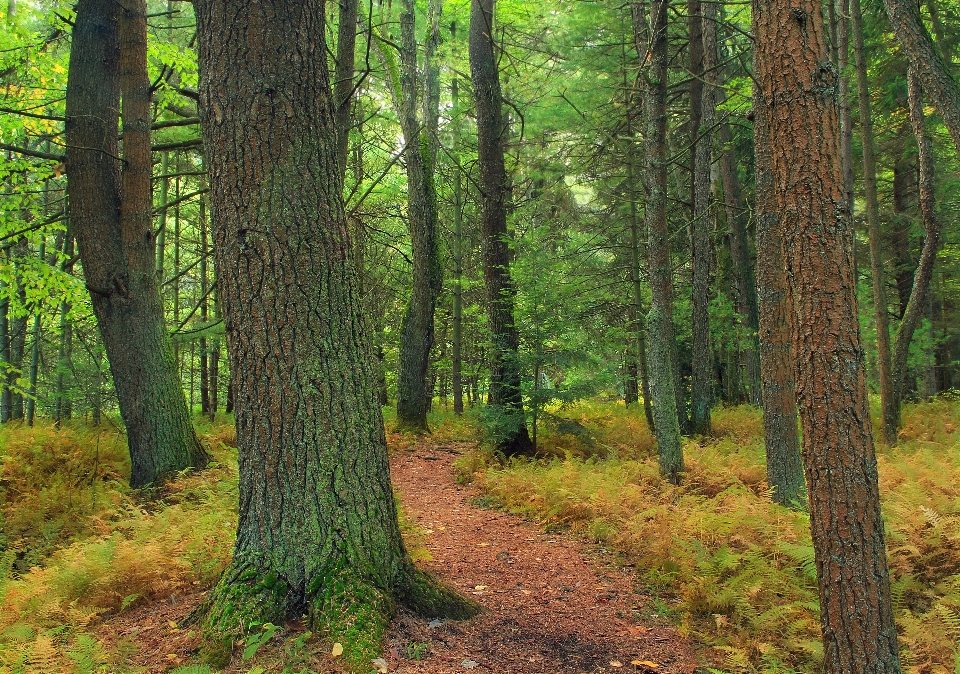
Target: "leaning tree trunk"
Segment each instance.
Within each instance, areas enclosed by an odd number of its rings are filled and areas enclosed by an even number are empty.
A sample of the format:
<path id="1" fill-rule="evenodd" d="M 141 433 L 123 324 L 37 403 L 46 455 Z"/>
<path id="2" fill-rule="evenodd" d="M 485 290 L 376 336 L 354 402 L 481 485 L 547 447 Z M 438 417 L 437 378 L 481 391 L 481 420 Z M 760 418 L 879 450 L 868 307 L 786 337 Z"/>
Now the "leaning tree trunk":
<path id="1" fill-rule="evenodd" d="M 202 467 L 208 461 L 190 422 L 164 322 L 162 302 L 157 285 L 152 210 L 150 134 L 150 83 L 147 77 L 145 2 L 131 0 L 128 11 L 112 0 L 81 0 L 78 5 L 68 77 L 66 116 L 69 217 L 78 242 L 87 285 L 108 356 L 127 435 L 131 459 L 131 486 L 139 487 L 160 481 L 188 467 Z M 118 156 L 118 117 L 121 89 L 124 101 L 124 150 L 122 163 Z"/>
<path id="2" fill-rule="evenodd" d="M 841 160 L 838 74 L 829 62 L 821 3 L 816 0 L 754 0 L 755 74 L 766 115 L 762 141 L 771 149 L 772 187 L 783 240 L 782 246 L 794 313 L 792 323 L 797 360 L 799 405 L 803 429 L 803 454 L 809 494 L 810 523 L 818 575 L 826 674 L 900 672 L 896 630 L 893 618 L 875 454 L 866 389 L 865 367 L 859 328 L 850 233 L 853 221 L 845 200 Z"/>
<path id="3" fill-rule="evenodd" d="M 221 638 L 226 650 L 250 623 L 281 622 L 308 614 L 312 623 L 343 644 L 354 667 L 370 664 L 398 599 L 427 614 L 468 615 L 473 607 L 415 570 L 402 542 L 390 480 L 383 421 L 377 397 L 376 370 L 364 320 L 343 201 L 324 36 L 323 0 L 197 0 L 201 117 L 211 184 L 212 230 L 232 384 L 239 462 L 239 520 L 233 560 L 213 592 L 204 626 L 207 636 Z"/>
<path id="4" fill-rule="evenodd" d="M 412 265 L 411 293 L 401 326 L 399 364 L 397 415 L 397 429 L 421 433 L 428 432 L 427 417 L 433 392 L 427 381 L 430 353 L 434 341 L 436 304 L 442 287 L 442 275 L 437 234 L 438 208 L 435 180 L 435 167 L 437 151 L 437 123 L 439 100 L 439 67 L 434 56 L 439 39 L 439 5 L 431 1 L 425 50 L 422 88 L 417 83 L 417 48 L 414 0 L 404 0 L 400 19 L 401 29 L 401 66 L 398 110 L 406 144 L 405 157 L 408 188 L 408 218 L 411 241 Z M 418 93 L 422 95 L 423 109 L 419 120 L 417 108 Z"/>
<path id="5" fill-rule="evenodd" d="M 797 507 L 803 499 L 805 486 L 798 430 L 797 397 L 795 374 L 796 363 L 792 347 L 792 306 L 782 251 L 782 238 L 773 191 L 773 179 L 766 110 L 761 97 L 757 91 L 754 100 L 754 124 L 756 201 L 757 275 L 759 290 L 759 345 L 760 351 L 764 433 L 768 482 L 773 489 L 773 500 L 782 505 Z"/>
<path id="6" fill-rule="evenodd" d="M 909 346 L 922 314 L 928 305 L 927 299 L 934 266 L 939 248 L 942 226 L 936 210 L 933 148 L 931 139 L 926 130 L 923 106 L 922 88 L 915 69 L 911 65 L 908 69 L 908 97 L 912 127 L 919 147 L 918 160 L 920 172 L 919 181 L 919 201 L 926 234 L 919 264 L 914 275 L 913 285 L 903 317 L 895 335 L 892 367 L 894 396 L 898 414 L 897 423 L 899 427 L 899 414 L 905 379 Z"/>
<path id="7" fill-rule="evenodd" d="M 518 360 L 519 336 L 514 320 L 514 304 L 515 292 L 509 269 L 509 246 L 506 220 L 508 189 L 503 147 L 507 132 L 502 109 L 503 103 L 493 37 L 495 0 L 472 0 L 469 40 L 469 54 L 477 113 L 478 148 L 481 200 L 481 227 L 484 277 L 487 297 L 487 320 L 492 344 L 490 352 L 490 383 L 487 401 L 496 425 L 494 437 L 497 448 L 507 456 L 533 453 L 533 447 L 527 430 L 522 401 L 520 364 Z"/>
<path id="8" fill-rule="evenodd" d="M 649 30 L 637 3 L 633 5 L 634 29 L 638 35 L 649 32 L 649 64 L 646 70 L 645 112 L 646 118 L 645 156 L 646 220 L 648 232 L 647 253 L 651 292 L 651 306 L 647 317 L 648 345 L 648 361 L 655 433 L 657 438 L 660 473 L 671 482 L 678 483 L 683 469 L 683 456 L 672 359 L 671 354 L 675 339 L 672 313 L 673 291 L 666 204 L 667 163 L 666 148 L 667 106 L 667 14 L 669 4 L 667 0 L 652 0 Z M 641 62 L 647 61 L 646 48 L 638 49 Z"/>

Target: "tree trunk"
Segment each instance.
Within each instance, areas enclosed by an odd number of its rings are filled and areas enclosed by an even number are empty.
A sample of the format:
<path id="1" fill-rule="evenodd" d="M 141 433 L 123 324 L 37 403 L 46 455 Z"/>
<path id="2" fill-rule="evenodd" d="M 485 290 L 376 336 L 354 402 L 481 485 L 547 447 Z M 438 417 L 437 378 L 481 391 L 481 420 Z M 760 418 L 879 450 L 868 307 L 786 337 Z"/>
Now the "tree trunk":
<path id="1" fill-rule="evenodd" d="M 645 112 L 646 117 L 645 154 L 646 223 L 648 232 L 647 253 L 651 291 L 651 305 L 647 318 L 647 327 L 649 336 L 648 359 L 655 431 L 658 443 L 658 456 L 661 475 L 674 484 L 678 484 L 684 467 L 672 353 L 675 343 L 672 313 L 673 294 L 668 225 L 666 215 L 667 160 L 666 151 L 667 112 L 666 105 L 667 83 L 667 24 L 668 0 L 652 0 L 649 29 L 637 4 L 633 5 L 634 30 L 638 34 L 649 33 L 649 60 L 645 49 L 638 50 L 641 62 L 650 61 L 646 71 Z"/>
<path id="2" fill-rule="evenodd" d="M 207 300 L 209 289 L 208 282 L 207 247 L 207 232 L 206 201 L 205 197 L 201 195 L 199 207 L 199 242 L 198 251 L 200 278 L 200 287 L 199 316 L 202 329 L 206 330 L 208 322 L 208 305 Z M 201 336 L 198 341 L 199 355 L 199 386 L 201 415 L 207 417 L 210 413 L 210 397 L 209 354 L 207 341 L 205 337 Z"/>
<path id="3" fill-rule="evenodd" d="M 792 346 L 792 305 L 782 250 L 782 236 L 774 194 L 771 149 L 768 143 L 767 112 L 760 92 L 756 90 L 754 100 L 754 120 L 757 263 L 759 294 L 759 352 L 761 364 L 764 432 L 768 484 L 774 489 L 773 500 L 782 505 L 796 507 L 804 497 L 805 486 L 798 431 L 797 398 L 795 375 L 796 361 Z"/>
<path id="4" fill-rule="evenodd" d="M 754 0 L 755 72 L 766 117 L 761 142 L 770 148 L 774 195 L 793 309 L 792 326 L 797 359 L 799 404 L 803 430 L 803 455 L 809 494 L 809 512 L 819 583 L 825 674 L 900 672 L 896 630 L 893 618 L 875 455 L 867 398 L 864 359 L 859 330 L 850 231 L 853 222 L 844 197 L 839 130 L 838 74 L 829 61 L 820 1 Z"/>
<path id="5" fill-rule="evenodd" d="M 56 428 L 60 428 L 61 420 L 71 418 L 71 402 L 67 395 L 66 386 L 66 376 L 71 364 L 73 324 L 67 320 L 72 305 L 65 300 L 60 303 L 59 319 L 60 337 L 57 361 L 55 402 L 54 419 Z M 63 239 L 63 251 L 64 261 L 61 266 L 61 272 L 68 273 L 72 272 L 72 266 L 68 261 L 74 256 L 74 235 L 69 227 Z"/>
<path id="6" fill-rule="evenodd" d="M 912 66 L 908 68 L 908 96 L 911 120 L 919 149 L 918 159 L 920 169 L 919 190 L 920 196 L 919 201 L 926 233 L 920 261 L 913 279 L 913 287 L 901 322 L 895 334 L 893 364 L 893 386 L 896 408 L 898 413 L 903 394 L 909 346 L 922 314 L 929 305 L 927 300 L 934 266 L 939 248 L 942 227 L 936 209 L 933 147 L 931 139 L 926 130 L 923 107 L 922 88 L 915 70 Z M 898 414 L 897 427 L 900 420 Z"/>
<path id="7" fill-rule="evenodd" d="M 185 468 L 205 466 L 208 458 L 192 429 L 171 353 L 156 276 L 152 208 L 150 137 L 150 87 L 146 67 L 146 12 L 143 0 L 131 2 L 127 11 L 111 0 L 81 0 L 78 5 L 69 70 L 66 114 L 69 215 L 77 240 L 95 315 L 104 340 L 127 434 L 131 460 L 131 487 L 155 483 Z M 121 88 L 124 96 L 124 159 L 118 160 L 118 116 Z"/>
<path id="8" fill-rule="evenodd" d="M 346 173 L 349 143 L 349 134 L 352 124 L 352 104 L 354 97 L 354 81 L 356 40 L 358 17 L 358 0 L 338 0 L 339 12 L 336 62 L 334 76 L 334 84 L 335 122 L 337 138 L 337 154 L 342 184 Z"/>
<path id="9" fill-rule="evenodd" d="M 532 453 L 533 449 L 526 425 L 522 401 L 520 364 L 518 358 L 519 336 L 514 320 L 515 291 L 509 269 L 510 254 L 506 218 L 509 185 L 505 167 L 504 148 L 507 130 L 502 109 L 503 102 L 493 35 L 495 0 L 472 0 L 469 42 L 469 54 L 477 113 L 478 148 L 481 200 L 481 229 L 483 256 L 483 269 L 487 298 L 487 320 L 492 344 L 490 349 L 488 405 L 495 421 L 494 440 L 498 450 L 507 456 Z"/>
<path id="10" fill-rule="evenodd" d="M 453 247 L 454 267 L 452 333 L 452 380 L 454 413 L 460 416 L 463 412 L 462 342 L 463 258 L 463 181 L 459 165 L 454 170 L 453 196 L 454 200 Z M 460 139 L 459 79 L 455 73 L 451 84 L 453 141 L 451 151 L 454 157 L 459 157 Z M 456 22 L 451 22 L 451 41 L 456 41 Z"/>
<path id="11" fill-rule="evenodd" d="M 203 631 L 228 651 L 251 622 L 279 622 L 308 614 L 312 624 L 343 644 L 352 667 L 370 666 L 398 598 L 429 615 L 469 615 L 473 606 L 416 571 L 402 543 L 391 486 L 382 415 L 376 399 L 376 375 L 342 199 L 335 126 L 324 39 L 324 3 L 320 0 L 196 0 L 200 73 L 201 120 L 211 181 L 213 247 L 221 274 L 218 278 L 232 376 L 239 462 L 239 521 L 233 561 L 212 593 Z"/>
<path id="12" fill-rule="evenodd" d="M 710 435 L 713 375 L 709 307 L 710 303 L 711 231 L 712 220 L 710 207 L 713 127 L 716 107 L 715 96 L 717 42 L 716 37 L 717 3 L 708 1 L 702 7 L 703 17 L 696 17 L 702 24 L 702 71 L 705 85 L 702 90 L 700 124 L 696 130 L 694 208 L 691 242 L 692 290 L 692 368 L 690 421 L 692 433 L 699 435 Z"/>
<path id="13" fill-rule="evenodd" d="M 442 287 L 442 276 L 437 235 L 438 213 L 435 173 L 439 95 L 439 66 L 434 55 L 439 41 L 439 7 L 431 1 L 428 19 L 428 35 L 425 45 L 423 86 L 417 86 L 417 44 L 414 0 L 404 0 L 401 15 L 401 67 L 398 111 L 406 144 L 405 157 L 408 188 L 408 220 L 411 239 L 412 267 L 411 293 L 401 327 L 397 412 L 397 429 L 419 433 L 428 432 L 427 417 L 433 395 L 427 380 L 430 353 L 434 340 L 436 302 Z M 419 120 L 417 111 L 418 94 L 422 94 L 423 108 Z"/>
<path id="14" fill-rule="evenodd" d="M 874 137 L 872 124 L 869 86 L 864 45 L 862 13 L 859 0 L 850 0 L 851 25 L 853 34 L 859 109 L 863 151 L 864 190 L 871 262 L 874 308 L 877 336 L 879 381 L 881 398 L 884 442 L 891 445 L 896 444 L 898 412 L 894 395 L 891 371 L 891 357 L 888 310 L 886 295 L 886 285 L 880 229 Z"/>
<path id="15" fill-rule="evenodd" d="M 748 334 L 747 344 L 743 348 L 743 359 L 750 403 L 760 407 L 762 400 L 761 369 L 759 351 L 759 332 L 760 326 L 756 277 L 750 254 L 748 235 L 744 220 L 745 211 L 739 179 L 736 156 L 732 143 L 732 136 L 729 125 L 723 122 L 718 129 L 719 140 L 723 148 L 719 159 L 721 179 L 733 270 L 737 291 L 737 307 L 741 325 Z"/>
<path id="16" fill-rule="evenodd" d="M 25 418 L 27 426 L 33 427 L 35 417 L 37 385 L 39 369 L 39 365 L 41 330 L 42 317 L 40 307 L 36 305 L 31 334 L 32 342 L 27 394 L 25 404 Z M 42 237 L 39 247 L 39 258 L 42 262 L 46 262 L 46 238 Z M 44 189 L 44 200 L 46 201 L 48 188 L 45 182 Z"/>

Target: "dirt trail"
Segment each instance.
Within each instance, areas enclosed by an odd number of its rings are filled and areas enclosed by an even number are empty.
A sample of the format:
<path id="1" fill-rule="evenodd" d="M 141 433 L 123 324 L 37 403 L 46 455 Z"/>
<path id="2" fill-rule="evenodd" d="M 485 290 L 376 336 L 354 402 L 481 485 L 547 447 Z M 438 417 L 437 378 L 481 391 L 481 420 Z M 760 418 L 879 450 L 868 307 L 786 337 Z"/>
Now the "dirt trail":
<path id="1" fill-rule="evenodd" d="M 480 602 L 488 611 L 472 621 L 429 626 L 425 620 L 404 613 L 389 632 L 387 661 L 402 672 L 432 674 L 468 671 L 506 673 L 656 672 L 689 673 L 695 670 L 691 644 L 654 618 L 649 598 L 635 593 L 632 574 L 615 566 L 607 555 L 565 534 L 544 534 L 533 524 L 515 516 L 474 506 L 478 490 L 455 483 L 451 464 L 461 450 L 454 442 L 443 447 L 422 443 L 394 454 L 391 463 L 393 481 L 407 517 L 427 532 L 424 542 L 433 559 L 419 563 Z M 416 648 L 410 644 L 429 644 L 420 663 L 409 658 Z"/>

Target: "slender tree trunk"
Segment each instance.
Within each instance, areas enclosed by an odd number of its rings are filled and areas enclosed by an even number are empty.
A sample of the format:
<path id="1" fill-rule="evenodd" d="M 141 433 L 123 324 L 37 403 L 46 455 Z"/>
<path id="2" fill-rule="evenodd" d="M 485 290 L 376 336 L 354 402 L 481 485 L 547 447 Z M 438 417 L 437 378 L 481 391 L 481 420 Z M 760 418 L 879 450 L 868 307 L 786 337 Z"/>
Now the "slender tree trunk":
<path id="1" fill-rule="evenodd" d="M 850 13 L 849 0 L 833 0 L 833 12 L 835 24 L 836 61 L 839 72 L 839 80 L 840 90 L 839 94 L 841 135 L 841 156 L 844 195 L 850 214 L 854 212 L 853 130 L 849 86 L 849 57 Z M 850 232 L 852 249 L 855 245 L 855 227 Z"/>
<path id="2" fill-rule="evenodd" d="M 219 372 L 220 358 L 220 340 L 214 337 L 210 354 L 209 369 L 209 416 L 211 421 L 215 421 L 219 405 L 219 382 L 220 376 Z M 219 299 L 215 296 L 213 301 L 214 311 L 214 317 L 216 321 L 222 320 Z M 216 276 L 216 272 L 214 275 L 214 288 L 217 285 Z"/>
<path id="3" fill-rule="evenodd" d="M 859 0 L 850 0 L 851 25 L 853 34 L 859 108 L 863 151 L 864 191 L 869 240 L 873 289 L 874 308 L 877 336 L 879 379 L 882 409 L 884 442 L 891 445 L 896 444 L 898 411 L 893 388 L 888 310 L 886 295 L 886 285 L 879 217 L 874 135 L 872 126 L 870 96 L 863 36 L 863 21 Z"/>
<path id="4" fill-rule="evenodd" d="M 867 398 L 864 359 L 859 330 L 850 231 L 853 222 L 843 194 L 837 71 L 830 65 L 821 4 L 816 0 L 753 0 L 754 69 L 763 108 L 762 142 L 770 149 L 775 204 L 783 239 L 783 253 L 793 308 L 792 326 L 798 366 L 798 390 L 803 433 L 803 456 L 808 487 L 810 520 L 819 582 L 825 674 L 900 673 L 896 630 L 893 618 L 876 463 Z"/>
<path id="5" fill-rule="evenodd" d="M 785 506 L 797 506 L 804 496 L 805 485 L 798 430 L 797 395 L 795 375 L 796 359 L 793 351 L 792 330 L 793 311 L 782 248 L 782 235 L 775 201 L 771 149 L 768 143 L 767 112 L 761 93 L 757 91 L 754 98 L 754 135 L 755 153 L 757 265 L 759 292 L 759 339 L 762 382 L 763 414 L 768 482 L 774 491 L 773 500 Z"/>
<path id="6" fill-rule="evenodd" d="M 641 62 L 649 62 L 646 71 L 645 111 L 646 119 L 645 150 L 646 163 L 644 180 L 646 192 L 647 253 L 651 291 L 651 305 L 647 318 L 647 326 L 649 335 L 648 360 L 655 432 L 657 438 L 660 473 L 670 482 L 678 484 L 684 467 L 672 353 L 675 343 L 672 309 L 673 296 L 668 224 L 666 216 L 667 180 L 666 136 L 667 122 L 666 98 L 667 88 L 667 24 L 668 0 L 651 0 L 650 26 L 647 27 L 638 4 L 633 5 L 634 27 L 636 34 L 649 34 L 649 56 L 646 49 L 638 49 Z"/>
<path id="7" fill-rule="evenodd" d="M 462 274 L 463 270 L 463 181 L 459 166 L 454 169 L 454 179 L 453 192 L 454 200 L 453 247 L 454 267 L 452 333 L 452 381 L 454 414 L 461 415 L 464 410 L 463 400 L 462 353 L 462 334 L 463 316 L 462 312 L 463 290 Z M 451 83 L 453 143 L 451 150 L 454 157 L 459 157 L 460 139 L 459 79 L 455 74 Z M 456 37 L 456 22 L 451 22 L 451 41 L 455 43 Z"/>
<path id="8" fill-rule="evenodd" d="M 716 31 L 717 6 L 716 2 L 706 2 L 701 9 L 703 16 L 697 19 L 702 22 L 702 67 L 705 86 L 702 90 L 700 124 L 696 131 L 695 160 L 694 216 L 692 226 L 692 360 L 691 406 L 690 420 L 692 433 L 699 435 L 710 435 L 713 375 L 709 309 L 710 302 L 711 232 L 712 219 L 710 206 L 713 132 L 715 109 L 716 56 L 717 52 Z"/>
<path id="9" fill-rule="evenodd" d="M 206 199 L 201 195 L 199 209 L 199 242 L 198 251 L 200 274 L 200 303 L 199 311 L 201 324 L 205 330 L 208 323 L 208 306 L 207 299 L 209 288 L 208 284 L 207 245 L 207 234 Z M 210 412 L 210 401 L 209 386 L 210 382 L 208 358 L 209 354 L 207 341 L 205 337 L 200 337 L 198 341 L 199 355 L 199 385 L 201 416 L 208 416 Z"/>
<path id="10" fill-rule="evenodd" d="M 401 72 L 398 110 L 406 144 L 405 157 L 408 186 L 408 219 L 411 238 L 412 266 L 411 294 L 401 327 L 400 346 L 400 368 L 398 380 L 397 423 L 398 429 L 420 433 L 428 432 L 427 419 L 432 393 L 427 380 L 430 353 L 434 340 L 436 303 L 442 288 L 442 275 L 437 234 L 438 214 L 435 174 L 439 96 L 439 66 L 434 55 L 439 41 L 439 5 L 431 1 L 428 19 L 428 34 L 425 49 L 422 87 L 417 85 L 417 48 L 414 0 L 404 0 L 401 15 Z M 423 106 L 419 120 L 417 111 L 418 94 L 422 95 Z"/>
<path id="11" fill-rule="evenodd" d="M 18 381 L 23 376 L 23 363 L 26 345 L 27 323 L 27 314 L 14 316 L 9 322 L 10 336 L 10 362 L 11 368 L 7 376 L 7 386 L 10 390 L 11 395 L 10 420 L 22 420 L 24 416 L 24 397 Z M 17 296 L 19 306 L 23 307 L 27 304 L 26 292 L 19 269 L 29 254 L 29 245 L 26 237 L 21 237 L 11 250 L 15 272 L 15 292 Z"/>
<path id="12" fill-rule="evenodd" d="M 335 120 L 337 139 L 337 155 L 341 173 L 341 184 L 346 171 L 349 145 L 349 134 L 352 124 L 352 104 L 354 97 L 354 83 L 356 40 L 358 17 L 358 0 L 338 0 L 339 14 L 336 65 L 334 75 L 333 93 L 335 106 Z"/>
<path id="13" fill-rule="evenodd" d="M 10 303 L 6 281 L 0 281 L 0 331 L 0 365 L 5 369 L 0 375 L 0 423 L 6 423 L 11 420 L 12 412 L 12 392 L 8 384 L 8 376 L 6 368 L 10 368 L 11 354 L 11 340 L 9 314 Z M 4 249 L 1 254 L 8 255 L 8 249 Z"/>
<path id="14" fill-rule="evenodd" d="M 166 241 L 167 205 L 169 193 L 169 179 L 168 175 L 169 165 L 169 152 L 163 152 L 161 163 L 161 175 L 164 176 L 161 180 L 160 199 L 159 210 L 160 208 L 160 223 L 158 229 L 156 251 L 156 270 L 158 287 L 162 290 L 163 285 Z"/>
<path id="15" fill-rule="evenodd" d="M 252 621 L 278 623 L 307 614 L 312 624 L 343 644 L 352 668 L 369 667 L 398 599 L 425 613 L 467 615 L 473 607 L 415 570 L 402 542 L 390 480 L 382 414 L 376 399 L 376 375 L 342 199 L 342 187 L 324 35 L 324 3 L 319 0 L 196 0 L 200 77 L 201 120 L 211 180 L 213 246 L 221 274 L 218 279 L 233 380 L 239 463 L 239 521 L 233 560 L 212 594 L 203 630 L 229 648 Z"/>
<path id="16" fill-rule="evenodd" d="M 507 136 L 493 31 L 495 0 L 472 0 L 469 42 L 469 53 L 474 95 L 476 100 L 481 201 L 481 230 L 483 254 L 483 269 L 487 298 L 487 320 L 492 344 L 490 349 L 488 405 L 492 408 L 497 426 L 494 435 L 497 448 L 507 456 L 532 453 L 533 449 L 527 428 L 523 409 L 520 364 L 518 359 L 519 335 L 514 319 L 515 291 L 509 269 L 510 256 L 506 218 L 509 185 L 504 162 L 504 145 Z"/>
<path id="17" fill-rule="evenodd" d="M 38 377 L 42 320 L 40 306 L 34 308 L 34 318 L 31 333 L 32 341 L 30 367 L 28 377 L 28 386 L 25 407 L 25 417 L 27 426 L 33 426 L 35 417 L 37 386 Z M 42 262 L 46 262 L 46 237 L 42 237 L 40 242 L 39 249 L 39 258 Z M 44 190 L 44 202 L 47 198 L 48 185 L 45 181 Z"/>
<path id="18" fill-rule="evenodd" d="M 732 136 L 729 124 L 723 122 L 718 129 L 719 140 L 723 148 L 719 158 L 721 179 L 733 270 L 737 291 L 737 307 L 741 325 L 748 335 L 746 344 L 742 348 L 749 402 L 759 407 L 762 402 L 761 368 L 759 350 L 759 331 L 760 327 L 756 276 L 751 258 L 747 229 L 744 221 L 745 211 L 738 173 L 737 160 L 732 143 Z"/>
<path id="19" fill-rule="evenodd" d="M 909 346 L 923 312 L 929 304 L 927 300 L 934 266 L 939 248 L 942 226 L 936 211 L 934 165 L 934 158 L 931 138 L 926 130 L 923 106 L 922 88 L 915 70 L 911 65 L 908 69 L 908 98 L 912 125 L 919 149 L 918 161 L 920 169 L 919 190 L 920 196 L 919 201 L 926 234 L 919 264 L 913 278 L 913 287 L 901 322 L 895 334 L 893 364 L 893 385 L 896 408 L 898 412 L 903 394 Z M 900 419 L 898 414 L 897 423 L 898 427 Z"/>
<path id="20" fill-rule="evenodd" d="M 66 377 L 71 365 L 73 324 L 67 320 L 72 305 L 64 300 L 60 305 L 59 327 L 60 331 L 60 337 L 57 361 L 55 402 L 54 419 L 56 428 L 60 428 L 61 420 L 71 418 L 71 406 L 66 389 Z M 61 271 L 65 273 L 72 273 L 72 266 L 69 262 L 74 254 L 74 238 L 72 230 L 69 226 L 63 240 L 63 253 L 64 261 L 61 266 Z"/>
<path id="21" fill-rule="evenodd" d="M 183 469 L 204 466 L 208 459 L 192 429 L 171 353 L 156 276 L 152 207 L 150 138 L 150 87 L 146 67 L 146 12 L 144 0 L 131 0 L 124 11 L 114 0 L 81 0 L 78 5 L 70 61 L 66 107 L 68 187 L 70 220 L 76 235 L 95 315 L 104 340 L 125 425 L 131 457 L 131 485 L 137 487 L 155 483 Z M 124 98 L 124 162 L 118 160 L 118 114 L 121 90 Z"/>

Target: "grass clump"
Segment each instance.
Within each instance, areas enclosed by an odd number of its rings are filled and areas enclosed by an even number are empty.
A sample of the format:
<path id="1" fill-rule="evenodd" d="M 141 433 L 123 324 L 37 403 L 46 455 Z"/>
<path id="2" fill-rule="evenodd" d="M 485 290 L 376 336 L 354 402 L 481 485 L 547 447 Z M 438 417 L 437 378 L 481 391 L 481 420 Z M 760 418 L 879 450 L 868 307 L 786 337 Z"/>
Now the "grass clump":
<path id="1" fill-rule="evenodd" d="M 638 582 L 667 599 L 656 612 L 672 614 L 682 632 L 693 634 L 717 650 L 716 666 L 736 672 L 816 672 L 822 656 L 816 572 L 807 515 L 773 504 L 767 483 L 760 411 L 745 407 L 715 409 L 713 419 L 715 437 L 686 444 L 687 471 L 679 488 L 662 481 L 640 408 L 627 409 L 609 402 L 582 405 L 579 420 L 612 449 L 607 458 L 585 451 L 535 462 L 526 460 L 500 464 L 481 451 L 467 455 L 458 462 L 462 479 L 472 479 L 505 508 L 535 518 L 547 526 L 567 526 L 619 552 L 638 567 Z M 879 449 L 880 484 L 887 530 L 894 599 L 905 671 L 917 673 L 953 673 L 960 658 L 960 536 L 960 402 L 941 400 L 906 408 L 899 447 Z M 629 446 L 631 433 L 641 425 L 635 448 Z"/>

